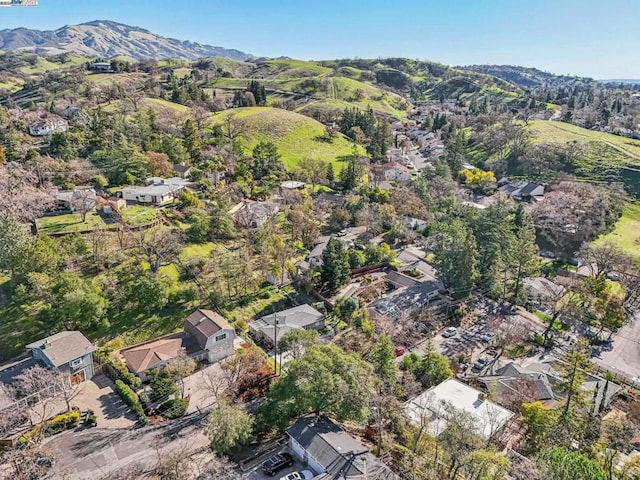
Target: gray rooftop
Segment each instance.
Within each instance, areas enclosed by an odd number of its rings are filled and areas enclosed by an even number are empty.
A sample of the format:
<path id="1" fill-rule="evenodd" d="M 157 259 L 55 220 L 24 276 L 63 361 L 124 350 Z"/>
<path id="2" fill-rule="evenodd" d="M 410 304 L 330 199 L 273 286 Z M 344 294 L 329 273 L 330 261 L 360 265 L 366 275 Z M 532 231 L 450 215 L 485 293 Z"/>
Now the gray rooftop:
<path id="1" fill-rule="evenodd" d="M 80 331 L 63 331 L 27 345 L 26 349 L 39 349 L 50 361 L 56 367 L 61 366 L 73 360 L 93 352 L 97 349 Z"/>
<path id="2" fill-rule="evenodd" d="M 273 341 L 275 338 L 277 327 L 277 336 L 280 337 L 289 331 L 296 329 L 302 329 L 314 324 L 324 319 L 324 314 L 309 305 L 305 304 L 296 307 L 259 318 L 249 323 L 250 328 L 255 331 L 259 331 Z"/>
<path id="3" fill-rule="evenodd" d="M 325 478 L 334 478 L 334 475 L 343 470 L 344 476 L 339 478 L 356 479 L 363 478 L 366 470 L 368 480 L 399 480 L 399 477 L 373 455 L 357 440 L 346 432 L 340 427 L 324 416 L 301 417 L 287 430 L 287 434 L 303 447 L 306 451 L 324 467 L 329 475 Z M 360 455 L 356 456 L 350 464 L 351 453 Z"/>

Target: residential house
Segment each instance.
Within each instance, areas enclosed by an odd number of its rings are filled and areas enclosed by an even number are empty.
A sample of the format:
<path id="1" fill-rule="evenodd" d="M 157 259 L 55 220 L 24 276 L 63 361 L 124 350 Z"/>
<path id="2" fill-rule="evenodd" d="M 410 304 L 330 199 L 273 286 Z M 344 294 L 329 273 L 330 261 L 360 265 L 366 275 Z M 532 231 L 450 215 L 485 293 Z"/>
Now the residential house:
<path id="1" fill-rule="evenodd" d="M 77 211 L 80 212 L 85 212 L 94 211 L 96 207 L 97 197 L 95 189 L 88 187 L 78 187 L 73 190 L 58 190 L 55 195 L 58 206 L 68 210 L 73 213 Z"/>
<path id="2" fill-rule="evenodd" d="M 337 478 L 351 480 L 400 480 L 400 477 L 368 451 L 366 447 L 325 416 L 309 416 L 300 418 L 286 431 L 289 441 L 289 449 L 294 457 L 306 465 L 316 475 L 313 479 L 330 480 Z"/>
<path id="3" fill-rule="evenodd" d="M 544 186 L 535 183 L 531 183 L 521 180 L 514 180 L 510 181 L 505 178 L 503 178 L 498 181 L 498 191 L 499 191 L 518 201 L 539 201 L 544 195 L 545 190 Z"/>
<path id="4" fill-rule="evenodd" d="M 222 170 L 218 170 L 220 171 L 214 171 L 210 172 L 206 175 L 207 179 L 213 183 L 213 184 L 217 184 L 224 180 L 226 177 L 226 172 Z"/>
<path id="5" fill-rule="evenodd" d="M 28 130 L 30 135 L 35 136 L 46 136 L 56 132 L 66 131 L 69 127 L 68 122 L 62 118 L 55 116 L 56 117 L 51 116 L 44 119 L 38 121 L 29 125 Z"/>
<path id="6" fill-rule="evenodd" d="M 233 354 L 236 336 L 235 329 L 220 315 L 210 310 L 198 309 L 185 320 L 183 331 L 167 335 L 121 350 L 120 354 L 131 371 L 143 380 L 147 379 L 146 372 L 151 369 L 158 369 L 179 356 L 186 355 L 198 361 L 216 362 Z"/>
<path id="7" fill-rule="evenodd" d="M 118 198 L 122 198 L 128 202 L 159 206 L 174 201 L 184 189 L 193 185 L 188 180 L 176 177 L 165 179 L 157 177 L 147 178 L 148 184 L 145 186 L 135 186 L 125 187 L 115 193 Z"/>
<path id="8" fill-rule="evenodd" d="M 323 254 L 331 237 L 327 236 L 323 236 L 318 238 L 316 244 L 307 257 L 307 261 L 312 268 L 320 268 L 323 263 Z"/>
<path id="9" fill-rule="evenodd" d="M 494 389 L 498 399 L 508 397 L 513 390 L 523 389 L 523 381 L 529 383 L 528 393 L 532 396 L 532 401 L 538 400 L 550 406 L 555 406 L 565 395 L 558 386 L 562 383 L 561 374 L 556 370 L 562 362 L 554 357 L 549 357 L 540 362 L 534 362 L 525 366 L 519 365 L 513 362 L 509 363 L 501 368 L 493 375 L 488 375 L 478 378 L 488 389 Z M 621 386 L 589 372 L 582 372 L 584 377 L 582 388 L 588 398 L 593 399 L 595 408 L 609 405 L 616 393 L 620 390 Z"/>
<path id="10" fill-rule="evenodd" d="M 239 225 L 246 228 L 257 228 L 263 225 L 268 220 L 277 214 L 279 209 L 278 205 L 274 203 L 248 200 L 244 200 L 232 208 L 229 212 L 232 216 L 235 222 Z"/>
<path id="11" fill-rule="evenodd" d="M 81 108 L 77 106 L 68 106 L 64 109 L 63 114 L 64 118 L 74 124 L 79 125 L 87 125 L 91 122 L 89 115 Z"/>
<path id="12" fill-rule="evenodd" d="M 91 70 L 105 72 L 113 72 L 110 62 L 94 62 L 89 65 L 89 69 Z"/>
<path id="13" fill-rule="evenodd" d="M 412 177 L 409 168 L 398 162 L 389 162 L 373 168 L 375 180 L 381 181 L 383 180 L 399 182 L 407 182 L 412 180 Z"/>
<path id="14" fill-rule="evenodd" d="M 290 180 L 286 180 L 288 181 L 285 181 L 280 184 L 280 188 L 288 190 L 302 190 L 304 189 L 306 184 L 303 182 Z"/>
<path id="15" fill-rule="evenodd" d="M 427 222 L 424 220 L 412 217 L 404 216 L 400 216 L 399 219 L 402 225 L 409 229 L 414 230 L 423 230 L 427 226 Z"/>
<path id="16" fill-rule="evenodd" d="M 325 328 L 325 315 L 309 305 L 305 304 L 269 315 L 264 316 L 249 323 L 249 331 L 255 339 L 264 343 L 270 346 L 275 344 L 276 340 L 289 331 L 296 329 L 319 330 Z"/>
<path id="17" fill-rule="evenodd" d="M 92 354 L 97 348 L 79 331 L 64 331 L 32 343 L 25 347 L 31 351 L 32 359 L 42 362 L 45 366 L 62 372 L 68 375 L 72 384 L 77 384 L 90 379 L 94 376 L 94 368 Z"/>
<path id="18" fill-rule="evenodd" d="M 524 279 L 523 283 L 529 289 L 529 299 L 531 300 L 540 302 L 550 300 L 556 300 L 560 298 L 566 290 L 564 286 L 555 283 L 544 277 L 531 277 Z"/>
<path id="19" fill-rule="evenodd" d="M 189 178 L 190 173 L 194 169 L 190 165 L 186 165 L 185 161 L 180 163 L 173 165 L 173 170 L 175 174 L 181 178 Z"/>
<path id="20" fill-rule="evenodd" d="M 473 419 L 475 433 L 486 440 L 490 440 L 509 420 L 514 414 L 510 411 L 490 401 L 485 393 L 475 389 L 455 379 L 448 379 L 424 392 L 419 396 L 406 404 L 405 412 L 410 421 L 416 426 L 424 426 L 429 433 L 436 437 L 442 434 L 446 429 L 451 419 L 460 412 Z"/>
<path id="21" fill-rule="evenodd" d="M 341 208 L 345 205 L 346 201 L 345 197 L 343 195 L 324 192 L 320 194 L 314 199 L 317 204 L 324 205 L 329 209 L 336 208 Z"/>
<path id="22" fill-rule="evenodd" d="M 216 362 L 233 354 L 234 350 L 233 344 L 236 337 L 235 329 L 230 325 L 226 319 L 219 314 L 210 310 L 200 309 L 190 315 L 185 321 L 184 330 L 195 338 L 199 347 L 206 352 L 206 356 L 202 356 L 196 360 L 206 359 L 210 363 Z"/>

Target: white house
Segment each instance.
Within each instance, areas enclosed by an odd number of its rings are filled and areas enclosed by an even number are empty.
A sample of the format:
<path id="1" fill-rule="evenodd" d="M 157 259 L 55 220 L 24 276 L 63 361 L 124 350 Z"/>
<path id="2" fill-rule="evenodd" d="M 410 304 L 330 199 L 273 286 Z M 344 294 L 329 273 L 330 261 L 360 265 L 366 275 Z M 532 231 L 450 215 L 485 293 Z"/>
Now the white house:
<path id="1" fill-rule="evenodd" d="M 450 419 L 458 413 L 465 415 L 473 422 L 475 433 L 487 440 L 493 437 L 497 431 L 503 427 L 514 414 L 510 411 L 488 400 L 486 394 L 454 379 L 448 379 L 426 391 L 406 404 L 405 412 L 409 420 L 416 425 L 425 425 L 430 434 L 436 437 L 443 433 L 446 429 Z"/>
<path id="2" fill-rule="evenodd" d="M 59 117 L 48 117 L 48 118 L 40 120 L 32 124 L 28 127 L 29 134 L 33 136 L 46 136 L 56 132 L 65 131 L 70 127 L 67 121 Z"/>
<path id="3" fill-rule="evenodd" d="M 147 179 L 149 184 L 145 186 L 133 186 L 125 187 L 116 192 L 116 196 L 130 202 L 155 205 L 159 206 L 172 201 L 178 197 L 183 190 L 193 184 L 187 180 L 177 177 L 165 179 L 157 177 Z"/>

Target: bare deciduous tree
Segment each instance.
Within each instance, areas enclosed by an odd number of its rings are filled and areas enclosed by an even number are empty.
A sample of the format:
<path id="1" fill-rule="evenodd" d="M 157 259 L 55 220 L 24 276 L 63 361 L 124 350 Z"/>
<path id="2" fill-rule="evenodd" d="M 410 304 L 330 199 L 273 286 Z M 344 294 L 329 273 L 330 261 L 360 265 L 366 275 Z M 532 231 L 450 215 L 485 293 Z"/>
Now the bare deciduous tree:
<path id="1" fill-rule="evenodd" d="M 151 272 L 157 273 L 162 263 L 170 260 L 178 254 L 182 246 L 183 240 L 182 234 L 176 230 L 162 227 L 158 227 L 141 231 L 135 235 L 139 250 L 150 265 Z"/>
<path id="2" fill-rule="evenodd" d="M 194 359 L 190 357 L 184 352 L 180 352 L 178 356 L 167 363 L 164 368 L 167 373 L 171 376 L 176 383 L 181 396 L 183 399 L 185 396 L 185 378 L 193 373 L 197 365 Z"/>

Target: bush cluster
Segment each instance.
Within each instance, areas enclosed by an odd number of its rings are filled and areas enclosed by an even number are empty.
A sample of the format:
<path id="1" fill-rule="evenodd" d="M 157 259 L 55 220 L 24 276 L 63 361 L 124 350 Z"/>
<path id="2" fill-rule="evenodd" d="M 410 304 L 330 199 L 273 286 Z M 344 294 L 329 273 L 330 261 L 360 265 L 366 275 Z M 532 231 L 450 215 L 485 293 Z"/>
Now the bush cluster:
<path id="1" fill-rule="evenodd" d="M 169 400 L 163 403 L 158 407 L 157 412 L 166 418 L 171 419 L 179 418 L 185 415 L 189 404 L 189 399 L 175 399 L 173 400 Z"/>
<path id="2" fill-rule="evenodd" d="M 126 404 L 131 407 L 135 414 L 140 418 L 145 418 L 144 410 L 140 402 L 138 395 L 127 385 L 121 380 L 116 380 L 115 384 L 117 392 Z"/>
<path id="3" fill-rule="evenodd" d="M 19 438 L 18 443 L 20 445 L 25 445 L 34 440 L 38 440 L 42 437 L 51 436 L 62 432 L 62 431 L 76 427 L 80 421 L 80 412 L 75 410 L 66 413 L 60 414 L 42 424 L 35 426 Z"/>

